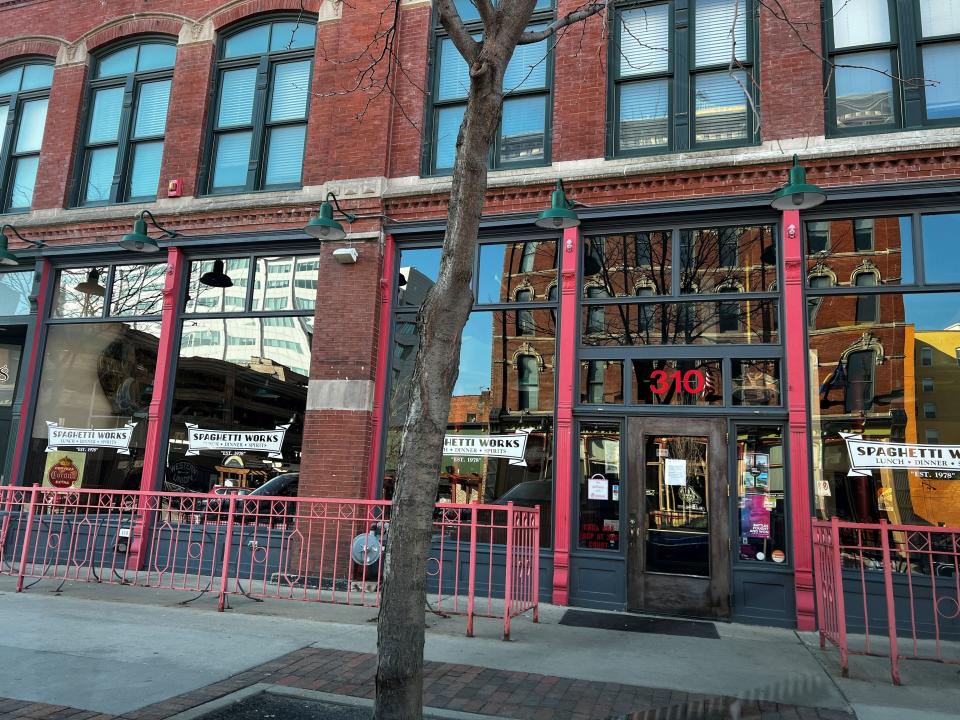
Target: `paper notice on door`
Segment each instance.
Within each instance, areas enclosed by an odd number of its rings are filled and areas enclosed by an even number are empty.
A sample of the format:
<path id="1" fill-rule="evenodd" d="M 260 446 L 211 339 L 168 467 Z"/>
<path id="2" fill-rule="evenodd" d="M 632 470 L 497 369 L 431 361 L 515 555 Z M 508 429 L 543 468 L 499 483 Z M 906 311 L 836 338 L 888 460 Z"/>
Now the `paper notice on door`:
<path id="1" fill-rule="evenodd" d="M 669 486 L 687 486 L 687 464 L 685 459 L 674 459 L 668 458 L 664 460 L 665 464 L 665 484 Z"/>
<path id="2" fill-rule="evenodd" d="M 608 480 L 602 475 L 598 474 L 588 478 L 588 500 L 608 500 Z"/>

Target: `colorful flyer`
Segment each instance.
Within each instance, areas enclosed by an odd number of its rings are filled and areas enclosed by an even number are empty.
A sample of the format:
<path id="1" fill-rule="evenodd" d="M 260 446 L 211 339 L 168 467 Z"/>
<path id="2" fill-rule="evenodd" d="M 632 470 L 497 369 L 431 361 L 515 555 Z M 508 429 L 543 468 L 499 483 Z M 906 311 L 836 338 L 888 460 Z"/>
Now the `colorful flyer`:
<path id="1" fill-rule="evenodd" d="M 47 487 L 54 487 L 60 489 L 75 489 L 81 487 L 83 479 L 83 475 L 86 456 L 84 452 L 59 451 L 57 452 L 49 452 L 46 457 L 42 486 Z"/>

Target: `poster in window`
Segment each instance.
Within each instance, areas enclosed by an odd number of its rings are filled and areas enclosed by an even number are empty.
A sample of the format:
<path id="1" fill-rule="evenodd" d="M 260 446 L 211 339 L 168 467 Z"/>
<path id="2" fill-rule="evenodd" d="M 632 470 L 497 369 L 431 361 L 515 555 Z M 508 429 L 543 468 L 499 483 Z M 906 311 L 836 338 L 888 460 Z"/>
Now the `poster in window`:
<path id="1" fill-rule="evenodd" d="M 42 485 L 44 487 L 52 487 L 63 490 L 80 488 L 82 484 L 86 457 L 85 453 L 72 451 L 60 451 L 60 452 L 47 453 Z"/>
<path id="2" fill-rule="evenodd" d="M 20 345 L 0 344 L 0 407 L 10 407 L 13 401 L 22 349 Z"/>

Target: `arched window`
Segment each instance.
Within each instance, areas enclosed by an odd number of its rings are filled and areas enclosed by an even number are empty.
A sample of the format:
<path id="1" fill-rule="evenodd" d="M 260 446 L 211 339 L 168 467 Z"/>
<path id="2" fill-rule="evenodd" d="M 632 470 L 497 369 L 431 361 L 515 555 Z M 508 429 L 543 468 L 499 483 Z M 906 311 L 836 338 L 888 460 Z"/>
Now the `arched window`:
<path id="1" fill-rule="evenodd" d="M 523 411 L 539 409 L 539 362 L 536 356 L 530 355 L 522 355 L 517 358 L 518 380 L 518 409 Z"/>
<path id="2" fill-rule="evenodd" d="M 156 196 L 159 183 L 173 66 L 176 58 L 176 46 L 171 40 L 149 40 L 116 49 L 95 59 L 89 89 L 88 112 L 83 140 L 78 197 L 78 205 L 107 204 L 135 200 L 153 200 Z"/>
<path id="3" fill-rule="evenodd" d="M 855 321 L 858 323 L 877 322 L 879 318 L 879 295 L 859 295 L 857 298 Z M 855 287 L 874 287 L 878 285 L 878 278 L 876 273 L 868 271 L 857 273 L 854 278 L 854 283 Z"/>
<path id="4" fill-rule="evenodd" d="M 876 352 L 872 349 L 855 351 L 849 354 L 846 359 L 845 412 L 867 412 L 872 409 L 874 397 L 874 384 L 876 364 Z"/>
<path id="5" fill-rule="evenodd" d="M 0 161 L 2 169 L 2 212 L 29 210 L 32 204 L 40 151 L 46 119 L 49 93 L 53 75 L 53 66 L 49 64 L 29 63 L 13 66 L 0 74 L 0 132 L 2 136 L 2 155 Z"/>
<path id="6" fill-rule="evenodd" d="M 315 21 L 305 18 L 287 20 L 268 21 L 252 26 L 246 25 L 224 36 L 220 44 L 216 71 L 217 93 L 212 115 L 212 132 L 207 187 L 210 194 L 301 187 L 316 29 Z"/>

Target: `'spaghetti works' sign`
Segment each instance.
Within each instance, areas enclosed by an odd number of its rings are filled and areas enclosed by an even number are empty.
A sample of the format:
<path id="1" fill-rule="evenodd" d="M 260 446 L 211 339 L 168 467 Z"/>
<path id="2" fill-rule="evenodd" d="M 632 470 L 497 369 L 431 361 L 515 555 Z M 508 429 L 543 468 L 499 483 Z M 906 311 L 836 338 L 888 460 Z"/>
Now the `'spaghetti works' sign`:
<path id="1" fill-rule="evenodd" d="M 231 431 L 199 428 L 196 424 L 186 423 L 188 438 L 187 456 L 196 455 L 202 450 L 229 452 L 265 452 L 271 458 L 282 458 L 282 447 L 286 432 L 291 425 L 277 426 L 272 430 Z"/>
<path id="2" fill-rule="evenodd" d="M 509 459 L 511 465 L 525 465 L 525 456 L 528 433 L 517 433 L 506 435 L 445 435 L 443 452 L 445 456 L 494 457 Z"/>
<path id="3" fill-rule="evenodd" d="M 850 464 L 849 476 L 870 476 L 873 469 L 912 469 L 960 471 L 960 446 L 911 444 L 864 440 L 861 435 L 846 433 L 839 433 L 846 443 Z"/>
<path id="4" fill-rule="evenodd" d="M 137 423 L 128 423 L 118 428 L 78 428 L 64 427 L 55 422 L 47 421 L 48 431 L 48 444 L 45 452 L 56 452 L 61 448 L 67 447 L 74 448 L 98 448 L 115 449 L 121 454 L 129 454 L 129 446 Z"/>

